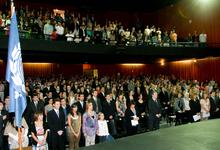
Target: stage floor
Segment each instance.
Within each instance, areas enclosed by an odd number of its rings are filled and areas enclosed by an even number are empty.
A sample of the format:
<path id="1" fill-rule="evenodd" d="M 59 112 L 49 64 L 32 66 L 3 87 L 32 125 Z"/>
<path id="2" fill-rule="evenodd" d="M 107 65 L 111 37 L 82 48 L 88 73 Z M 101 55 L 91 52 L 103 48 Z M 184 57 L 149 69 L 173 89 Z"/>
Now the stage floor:
<path id="1" fill-rule="evenodd" d="M 119 139 L 112 143 L 108 143 L 98 144 L 94 146 L 80 148 L 80 150 L 220 150 L 220 118 L 215 120 L 211 120 L 195 123 L 178 126 L 168 128 L 164 128 L 159 130 L 136 135 Z"/>

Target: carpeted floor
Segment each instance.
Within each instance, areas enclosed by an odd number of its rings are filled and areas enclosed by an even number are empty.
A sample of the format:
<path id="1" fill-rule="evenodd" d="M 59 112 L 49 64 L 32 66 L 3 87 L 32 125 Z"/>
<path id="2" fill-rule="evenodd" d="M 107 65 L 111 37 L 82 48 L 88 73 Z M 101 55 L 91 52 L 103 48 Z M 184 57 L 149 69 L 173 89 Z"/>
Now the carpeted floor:
<path id="1" fill-rule="evenodd" d="M 172 127 L 168 128 L 164 128 L 157 131 L 149 132 L 119 139 L 112 143 L 108 143 L 98 144 L 93 146 L 80 148 L 80 150 L 220 150 L 220 119 L 216 120 L 212 120 L 195 123 Z"/>

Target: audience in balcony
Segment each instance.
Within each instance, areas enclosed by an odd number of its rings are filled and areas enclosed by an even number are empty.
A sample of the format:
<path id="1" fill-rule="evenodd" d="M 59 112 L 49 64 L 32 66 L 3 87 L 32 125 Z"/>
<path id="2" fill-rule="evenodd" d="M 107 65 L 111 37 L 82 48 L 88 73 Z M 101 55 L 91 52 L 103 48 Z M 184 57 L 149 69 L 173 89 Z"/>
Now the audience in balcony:
<path id="1" fill-rule="evenodd" d="M 150 27 L 147 25 L 145 29 L 141 26 L 137 26 L 130 28 L 127 27 L 120 22 L 116 21 L 108 21 L 107 20 L 105 24 L 101 24 L 95 20 L 94 16 L 90 16 L 90 13 L 83 16 L 78 12 L 70 12 L 69 10 L 65 12 L 65 16 L 61 16 L 61 14 L 57 13 L 56 14 L 51 10 L 47 10 L 42 8 L 38 9 L 34 9 L 27 7 L 29 6 L 23 7 L 17 7 L 17 12 L 18 24 L 20 32 L 20 36 L 23 38 L 34 38 L 39 39 L 65 41 L 78 43 L 85 42 L 89 42 L 95 44 L 100 44 L 126 46 L 146 45 L 161 46 L 176 46 L 179 44 L 176 42 L 184 42 L 189 42 L 188 38 L 184 41 L 183 40 L 179 41 L 177 37 L 177 33 L 175 29 L 171 29 L 169 36 L 168 31 L 164 30 L 164 31 L 159 27 L 154 26 Z M 8 32 L 10 23 L 10 12 L 4 11 L 0 11 L 0 22 L 1 32 L 5 32 L 3 33 L 8 36 Z M 200 46 L 204 47 L 207 42 L 207 36 L 203 31 L 199 36 L 196 30 L 192 37 L 193 45 L 189 44 L 187 46 Z"/>

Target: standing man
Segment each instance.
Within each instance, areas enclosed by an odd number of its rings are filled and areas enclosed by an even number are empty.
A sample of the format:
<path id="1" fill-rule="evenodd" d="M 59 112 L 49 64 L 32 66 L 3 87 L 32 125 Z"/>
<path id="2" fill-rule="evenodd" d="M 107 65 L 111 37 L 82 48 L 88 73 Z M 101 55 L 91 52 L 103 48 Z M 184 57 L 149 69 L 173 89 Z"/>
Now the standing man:
<path id="1" fill-rule="evenodd" d="M 92 98 L 88 101 L 91 101 L 93 106 L 93 109 L 97 114 L 102 111 L 102 107 L 100 99 L 96 96 L 98 96 L 98 93 L 95 89 L 92 93 Z"/>
<path id="2" fill-rule="evenodd" d="M 34 93 L 32 97 L 32 101 L 28 104 L 25 114 L 24 113 L 26 121 L 29 127 L 31 126 L 31 125 L 34 121 L 34 115 L 37 111 L 38 112 L 44 113 L 44 103 L 41 99 L 40 101 L 37 93 Z"/>
<path id="3" fill-rule="evenodd" d="M 84 113 L 86 109 L 86 103 L 84 99 L 84 94 L 82 93 L 79 94 L 79 97 L 78 101 L 74 104 L 77 105 L 78 109 L 78 111 L 81 115 L 81 117 Z"/>
<path id="4" fill-rule="evenodd" d="M 158 100 L 158 95 L 156 91 L 153 91 L 152 93 L 152 97 L 149 99 L 148 104 L 148 109 L 149 117 L 148 124 L 149 130 L 155 130 L 159 129 L 160 120 L 161 114 L 161 106 Z"/>
<path id="5" fill-rule="evenodd" d="M 65 150 L 65 134 L 64 136 L 65 128 L 65 117 L 64 113 L 62 109 L 60 109 L 60 101 L 59 99 L 55 99 L 53 103 L 53 110 L 49 111 L 48 114 L 47 118 L 48 120 L 48 126 L 50 130 L 49 137 L 50 138 L 49 145 L 49 149 L 56 150 Z"/>

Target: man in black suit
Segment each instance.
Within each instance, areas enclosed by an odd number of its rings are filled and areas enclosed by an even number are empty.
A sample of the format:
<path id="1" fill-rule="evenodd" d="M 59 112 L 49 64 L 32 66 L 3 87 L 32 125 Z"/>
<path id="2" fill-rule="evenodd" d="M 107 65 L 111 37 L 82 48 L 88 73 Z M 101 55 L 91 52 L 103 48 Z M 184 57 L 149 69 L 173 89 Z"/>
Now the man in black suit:
<path id="1" fill-rule="evenodd" d="M 129 135 L 133 135 L 137 133 L 138 129 L 138 124 L 139 126 L 138 122 L 139 118 L 137 115 L 138 113 L 135 107 L 135 103 L 133 101 L 129 104 L 131 105 L 126 109 L 125 114 L 125 118 L 126 124 L 127 134 Z M 132 124 L 132 121 L 136 122 Z"/>
<path id="2" fill-rule="evenodd" d="M 101 87 L 100 93 L 99 93 L 97 97 L 100 99 L 101 105 L 102 107 L 103 105 L 106 100 L 105 95 L 106 95 L 105 92 L 105 87 Z"/>
<path id="3" fill-rule="evenodd" d="M 101 101 L 100 100 L 97 96 L 98 94 L 96 90 L 95 89 L 92 93 L 92 98 L 88 100 L 91 102 L 92 102 L 93 106 L 93 109 L 97 114 L 102 111 Z"/>
<path id="4" fill-rule="evenodd" d="M 159 129 L 159 126 L 161 114 L 161 106 L 157 98 L 158 96 L 157 92 L 155 91 L 152 92 L 152 96 L 148 101 L 148 111 L 149 117 L 148 124 L 149 130 L 154 130 L 152 129 L 156 130 Z"/>
<path id="5" fill-rule="evenodd" d="M 81 115 L 83 115 L 86 109 L 86 103 L 84 99 L 84 94 L 82 93 L 79 94 L 79 100 L 74 104 L 77 105 L 78 109 L 78 113 L 79 111 Z"/>
<path id="6" fill-rule="evenodd" d="M 166 119 L 167 116 L 168 118 L 168 115 L 170 107 L 169 97 L 167 92 L 165 88 L 166 87 L 162 87 L 160 93 L 158 94 L 158 98 L 161 104 L 162 110 L 162 117 Z"/>
<path id="7" fill-rule="evenodd" d="M 110 134 L 114 136 L 115 135 L 117 134 L 115 123 L 116 115 L 116 110 L 114 101 L 111 99 L 110 94 L 111 93 L 107 94 L 109 93 L 106 94 L 106 99 L 103 104 L 103 109 L 102 109 L 105 116 L 105 119 L 108 120 L 108 125 Z"/>
<path id="8" fill-rule="evenodd" d="M 47 116 L 48 124 L 49 130 L 50 128 L 49 137 L 50 141 L 49 142 L 49 149 L 56 150 L 65 150 L 65 134 L 64 136 L 65 128 L 65 116 L 63 110 L 64 109 L 60 109 L 60 101 L 59 99 L 55 99 L 53 103 L 53 110 L 49 111 Z"/>
<path id="9" fill-rule="evenodd" d="M 65 120 L 67 124 L 67 117 L 69 113 L 71 108 L 69 104 L 68 105 L 65 98 L 61 98 L 61 110 L 62 108 L 65 116 Z"/>
<path id="10" fill-rule="evenodd" d="M 217 118 L 219 111 L 220 111 L 218 107 L 218 103 L 217 98 L 215 94 L 215 91 L 213 91 L 211 92 L 210 101 L 210 119 L 214 119 Z"/>
<path id="11" fill-rule="evenodd" d="M 44 113 L 44 102 L 41 100 L 39 100 L 38 95 L 37 93 L 34 93 L 32 97 L 32 100 L 27 107 L 27 111 L 25 113 L 25 118 L 28 125 L 30 127 L 34 120 L 34 115 L 36 112 L 40 112 Z"/>

